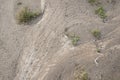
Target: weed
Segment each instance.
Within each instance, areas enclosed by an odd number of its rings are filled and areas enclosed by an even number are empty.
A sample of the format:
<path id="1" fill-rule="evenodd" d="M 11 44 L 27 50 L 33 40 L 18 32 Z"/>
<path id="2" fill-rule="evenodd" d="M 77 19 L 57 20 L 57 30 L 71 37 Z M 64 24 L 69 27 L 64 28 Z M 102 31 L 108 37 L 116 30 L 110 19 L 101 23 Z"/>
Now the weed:
<path id="1" fill-rule="evenodd" d="M 22 2 L 18 2 L 17 5 L 22 5 Z"/>
<path id="2" fill-rule="evenodd" d="M 95 5 L 98 6 L 102 4 L 100 1 L 101 0 L 88 0 L 88 1 L 91 5 Z"/>
<path id="3" fill-rule="evenodd" d="M 65 33 L 66 36 L 71 40 L 72 44 L 72 45 L 76 46 L 78 43 L 80 39 L 80 37 L 75 35 L 74 33 L 74 35 L 72 34 Z M 67 28 L 64 30 L 67 31 Z"/>
<path id="4" fill-rule="evenodd" d="M 100 39 L 101 38 L 101 34 L 100 30 L 94 30 L 93 29 L 92 34 L 95 38 Z"/>
<path id="5" fill-rule="evenodd" d="M 74 80 L 89 80 L 88 74 L 85 70 L 81 69 L 77 69 L 74 73 Z"/>
<path id="6" fill-rule="evenodd" d="M 88 0 L 89 3 L 94 4 L 96 1 L 97 0 Z"/>
<path id="7" fill-rule="evenodd" d="M 26 6 L 24 9 L 23 7 L 23 11 L 22 9 L 17 16 L 17 19 L 19 23 L 28 23 L 29 22 L 40 15 L 40 14 L 36 12 L 37 13 L 35 13 L 31 11 L 30 12 L 30 8 L 29 10 Z"/>
<path id="8" fill-rule="evenodd" d="M 101 53 L 101 50 L 97 48 L 97 52 L 100 53 Z"/>
<path id="9" fill-rule="evenodd" d="M 75 35 L 73 36 L 71 36 L 72 43 L 75 47 L 77 45 L 79 40 L 80 40 L 80 37 L 79 37 Z"/>
<path id="10" fill-rule="evenodd" d="M 88 76 L 87 72 L 83 71 L 81 75 L 81 80 L 88 80 Z"/>
<path id="11" fill-rule="evenodd" d="M 95 13 L 99 16 L 101 17 L 99 18 L 105 19 L 107 16 L 103 7 L 99 7 L 99 8 L 95 10 Z"/>

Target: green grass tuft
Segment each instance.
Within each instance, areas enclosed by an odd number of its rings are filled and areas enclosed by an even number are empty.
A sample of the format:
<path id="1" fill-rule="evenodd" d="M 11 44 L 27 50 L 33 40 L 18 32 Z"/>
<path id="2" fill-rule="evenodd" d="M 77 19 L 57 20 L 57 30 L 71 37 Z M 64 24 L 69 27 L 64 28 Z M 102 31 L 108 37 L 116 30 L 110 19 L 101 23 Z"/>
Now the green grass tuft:
<path id="1" fill-rule="evenodd" d="M 80 37 L 79 37 L 75 35 L 73 36 L 71 36 L 72 43 L 75 47 L 77 45 L 79 40 L 80 40 Z"/>
<path id="2" fill-rule="evenodd" d="M 103 7 L 99 7 L 99 8 L 95 10 L 95 13 L 99 16 L 101 17 L 99 18 L 105 19 L 107 16 Z"/>
<path id="3" fill-rule="evenodd" d="M 72 45 L 77 46 L 79 41 L 80 41 L 80 37 L 75 35 L 76 34 L 70 34 L 66 33 L 66 35 L 71 41 Z M 65 30 L 66 32 L 66 29 Z"/>
<path id="4" fill-rule="evenodd" d="M 22 2 L 18 2 L 17 5 L 22 5 Z"/>

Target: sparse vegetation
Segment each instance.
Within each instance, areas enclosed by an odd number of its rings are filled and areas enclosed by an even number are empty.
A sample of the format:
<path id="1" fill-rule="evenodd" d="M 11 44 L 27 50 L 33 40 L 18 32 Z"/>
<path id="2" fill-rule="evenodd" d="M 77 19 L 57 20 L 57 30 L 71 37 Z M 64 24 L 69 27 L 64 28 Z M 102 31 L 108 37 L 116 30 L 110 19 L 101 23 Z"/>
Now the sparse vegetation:
<path id="1" fill-rule="evenodd" d="M 28 23 L 32 20 L 40 15 L 40 13 L 35 12 L 37 13 L 35 13 L 31 11 L 31 10 L 26 7 L 24 8 L 18 13 L 17 17 L 18 23 Z"/>
<path id="2" fill-rule="evenodd" d="M 92 33 L 92 34 L 95 38 L 100 39 L 101 38 L 101 34 L 100 30 L 96 29 L 97 30 L 93 30 Z"/>
<path id="3" fill-rule="evenodd" d="M 18 2 L 17 5 L 22 5 L 22 2 Z"/>
<path id="4" fill-rule="evenodd" d="M 89 80 L 88 74 L 85 70 L 81 69 L 77 69 L 74 73 L 74 80 Z"/>
<path id="5" fill-rule="evenodd" d="M 75 47 L 77 45 L 79 40 L 80 40 L 80 37 L 79 37 L 75 35 L 73 36 L 71 36 L 72 43 Z"/>
<path id="6" fill-rule="evenodd" d="M 101 5 L 101 1 L 100 3 L 99 0 L 88 0 L 89 3 L 93 5 L 97 5 L 95 6 Z"/>
<path id="7" fill-rule="evenodd" d="M 88 76 L 87 72 L 83 71 L 83 73 L 81 75 L 81 79 L 84 80 L 88 80 Z"/>
<path id="8" fill-rule="evenodd" d="M 99 8 L 95 10 L 95 13 L 103 19 L 105 19 L 107 16 L 103 7 L 99 7 Z"/>
<path id="9" fill-rule="evenodd" d="M 100 53 L 101 53 L 101 50 L 97 48 L 97 52 Z"/>
<path id="10" fill-rule="evenodd" d="M 78 43 L 80 39 L 80 37 L 74 34 L 71 34 L 65 33 L 67 37 L 71 40 L 72 45 L 76 46 Z M 67 30 L 66 28 L 65 31 Z"/>
<path id="11" fill-rule="evenodd" d="M 100 0 L 88 0 L 89 3 L 93 5 L 97 5 L 95 6 L 99 8 L 96 9 L 95 11 L 95 15 L 96 14 L 101 18 L 104 20 L 104 18 L 105 20 L 107 16 L 104 8 L 103 7 L 98 7 L 100 6 L 102 6 L 102 2 L 101 4 Z"/>
<path id="12" fill-rule="evenodd" d="M 97 0 L 88 0 L 89 3 L 94 4 L 96 1 Z"/>

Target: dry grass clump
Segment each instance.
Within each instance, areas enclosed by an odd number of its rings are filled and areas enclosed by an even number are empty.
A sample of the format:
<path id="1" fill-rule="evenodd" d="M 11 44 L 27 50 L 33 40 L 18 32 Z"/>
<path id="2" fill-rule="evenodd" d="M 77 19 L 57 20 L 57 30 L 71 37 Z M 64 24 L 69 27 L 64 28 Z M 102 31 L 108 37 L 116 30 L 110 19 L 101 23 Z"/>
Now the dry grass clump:
<path id="1" fill-rule="evenodd" d="M 100 30 L 96 29 L 97 30 L 92 30 L 91 32 L 93 36 L 97 39 L 100 39 L 101 38 L 101 34 Z"/>
<path id="2" fill-rule="evenodd" d="M 18 23 L 28 23 L 39 16 L 41 14 L 37 12 L 33 12 L 28 8 L 26 7 L 24 8 L 18 13 L 16 17 L 18 21 Z"/>
<path id="3" fill-rule="evenodd" d="M 88 4 L 89 3 L 92 5 L 97 5 L 95 6 L 101 5 L 101 4 L 100 0 L 88 0 Z"/>
<path id="4" fill-rule="evenodd" d="M 89 80 L 88 74 L 85 70 L 80 68 L 79 66 L 78 69 L 77 67 L 74 73 L 74 80 Z"/>

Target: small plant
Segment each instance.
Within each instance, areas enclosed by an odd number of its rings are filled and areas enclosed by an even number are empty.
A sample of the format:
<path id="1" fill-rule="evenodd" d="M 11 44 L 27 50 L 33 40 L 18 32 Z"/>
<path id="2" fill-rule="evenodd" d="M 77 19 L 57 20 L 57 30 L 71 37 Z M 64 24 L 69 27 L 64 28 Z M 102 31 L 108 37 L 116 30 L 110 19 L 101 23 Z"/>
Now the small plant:
<path id="1" fill-rule="evenodd" d="M 95 10 L 95 13 L 103 19 L 105 19 L 107 16 L 103 7 L 99 7 L 99 8 Z"/>
<path id="2" fill-rule="evenodd" d="M 97 6 L 101 5 L 101 4 L 100 0 L 88 0 L 88 2 L 92 5 L 96 5 Z"/>
<path id="3" fill-rule="evenodd" d="M 89 80 L 90 79 L 87 72 L 85 70 L 81 69 L 77 69 L 74 73 L 74 80 Z"/>
<path id="4" fill-rule="evenodd" d="M 101 50 L 97 48 L 97 52 L 100 53 L 101 53 Z"/>
<path id="5" fill-rule="evenodd" d="M 17 16 L 17 19 L 19 23 L 28 23 L 32 20 L 40 15 L 39 13 L 35 13 L 31 11 L 29 11 L 31 10 L 26 7 L 22 9 Z"/>
<path id="6" fill-rule="evenodd" d="M 92 34 L 95 38 L 100 39 L 101 38 L 101 34 L 100 30 L 94 30 L 93 29 Z"/>
<path id="7" fill-rule="evenodd" d="M 72 43 L 75 47 L 77 45 L 79 40 L 80 40 L 80 37 L 79 37 L 75 35 L 73 36 L 71 36 Z"/>
<path id="8" fill-rule="evenodd" d="M 22 2 L 18 2 L 17 5 L 22 5 Z"/>
<path id="9" fill-rule="evenodd" d="M 80 37 L 75 35 L 74 33 L 74 35 L 72 34 L 65 33 L 65 34 L 71 41 L 72 45 L 76 46 L 78 43 L 80 39 Z M 65 31 L 67 30 L 66 28 Z"/>
<path id="10" fill-rule="evenodd" d="M 88 0 L 89 3 L 94 4 L 96 1 L 97 0 Z"/>
<path id="11" fill-rule="evenodd" d="M 88 80 L 88 75 L 84 70 L 83 73 L 81 75 L 81 80 Z"/>

